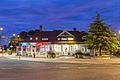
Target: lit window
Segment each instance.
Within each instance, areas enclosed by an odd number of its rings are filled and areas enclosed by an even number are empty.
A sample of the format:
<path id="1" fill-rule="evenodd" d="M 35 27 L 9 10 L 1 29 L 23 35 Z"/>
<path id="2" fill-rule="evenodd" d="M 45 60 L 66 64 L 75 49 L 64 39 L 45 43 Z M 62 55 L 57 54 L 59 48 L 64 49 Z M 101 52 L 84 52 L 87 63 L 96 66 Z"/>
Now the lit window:
<path id="1" fill-rule="evenodd" d="M 67 38 L 61 38 L 61 40 L 67 40 Z"/>
<path id="2" fill-rule="evenodd" d="M 37 40 L 38 40 L 38 37 L 34 38 Z"/>
<path id="3" fill-rule="evenodd" d="M 42 38 L 42 40 L 48 40 L 48 38 Z"/>
<path id="4" fill-rule="evenodd" d="M 56 38 L 59 40 L 60 40 L 60 38 Z"/>
<path id="5" fill-rule="evenodd" d="M 68 38 L 68 40 L 74 40 L 74 38 Z"/>
<path id="6" fill-rule="evenodd" d="M 29 39 L 32 40 L 32 37 Z"/>

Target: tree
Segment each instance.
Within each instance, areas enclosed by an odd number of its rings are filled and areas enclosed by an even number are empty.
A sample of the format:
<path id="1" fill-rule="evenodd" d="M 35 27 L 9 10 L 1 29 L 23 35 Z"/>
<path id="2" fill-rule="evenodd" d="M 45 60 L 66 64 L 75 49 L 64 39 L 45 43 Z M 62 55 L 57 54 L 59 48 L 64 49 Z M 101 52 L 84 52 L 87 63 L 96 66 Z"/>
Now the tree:
<path id="1" fill-rule="evenodd" d="M 31 36 L 35 34 L 35 32 L 36 31 L 32 30 L 28 32 L 28 35 Z"/>
<path id="2" fill-rule="evenodd" d="M 18 34 L 19 36 L 19 38 L 24 39 L 27 37 L 28 37 L 28 33 L 24 31 L 22 32 L 21 32 Z M 17 37 L 18 37 L 18 36 L 17 36 Z"/>
<path id="3" fill-rule="evenodd" d="M 103 20 L 100 19 L 100 17 L 99 13 L 97 13 L 94 21 L 90 24 L 89 29 L 89 34 L 85 36 L 84 35 L 85 43 L 89 44 L 88 45 L 88 48 L 91 49 L 95 49 L 99 51 L 99 55 L 101 56 L 102 54 L 102 50 L 106 50 L 110 51 L 114 50 L 118 48 L 118 41 L 116 40 L 116 36 L 114 35 L 112 30 L 109 29 L 109 26 L 106 26 Z"/>

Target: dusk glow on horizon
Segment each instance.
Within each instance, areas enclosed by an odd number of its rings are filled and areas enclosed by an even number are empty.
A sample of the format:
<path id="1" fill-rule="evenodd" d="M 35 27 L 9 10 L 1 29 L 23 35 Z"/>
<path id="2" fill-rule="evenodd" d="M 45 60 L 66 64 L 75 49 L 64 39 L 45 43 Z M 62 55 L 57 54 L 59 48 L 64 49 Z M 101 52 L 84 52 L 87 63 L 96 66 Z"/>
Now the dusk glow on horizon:
<path id="1" fill-rule="evenodd" d="M 4 30 L 0 33 L 3 35 L 12 36 L 13 33 L 17 34 L 18 33 L 22 31 L 27 31 L 32 30 L 39 29 L 39 25 L 43 25 L 43 30 L 55 30 L 59 29 L 64 30 L 64 29 L 68 30 L 72 30 L 75 26 L 79 31 L 84 31 L 88 30 L 88 25 L 92 22 L 94 18 L 93 18 L 96 14 L 96 12 L 99 12 L 101 16 L 101 17 L 106 23 L 106 25 L 111 25 L 111 28 L 116 30 L 120 30 L 120 1 L 118 0 L 0 0 L 0 27 L 3 27 Z"/>

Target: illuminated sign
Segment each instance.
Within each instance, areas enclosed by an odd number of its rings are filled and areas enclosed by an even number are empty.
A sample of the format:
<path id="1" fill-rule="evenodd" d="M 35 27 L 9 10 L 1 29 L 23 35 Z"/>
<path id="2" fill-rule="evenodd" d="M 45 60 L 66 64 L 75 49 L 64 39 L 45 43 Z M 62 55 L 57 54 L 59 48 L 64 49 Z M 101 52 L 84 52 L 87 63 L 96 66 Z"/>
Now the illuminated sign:
<path id="1" fill-rule="evenodd" d="M 36 44 L 39 46 L 44 45 L 44 42 L 37 42 Z"/>
<path id="2" fill-rule="evenodd" d="M 36 43 L 30 43 L 30 45 L 36 45 Z"/>
<path id="3" fill-rule="evenodd" d="M 21 43 L 22 46 L 27 46 L 29 44 L 27 43 Z"/>

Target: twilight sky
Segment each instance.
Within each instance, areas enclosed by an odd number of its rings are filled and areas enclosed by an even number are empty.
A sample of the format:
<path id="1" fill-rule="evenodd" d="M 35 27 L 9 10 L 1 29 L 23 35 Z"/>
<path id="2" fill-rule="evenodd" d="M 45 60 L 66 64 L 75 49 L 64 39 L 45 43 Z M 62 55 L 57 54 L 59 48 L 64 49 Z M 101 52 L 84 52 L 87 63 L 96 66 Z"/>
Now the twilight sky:
<path id="1" fill-rule="evenodd" d="M 88 25 L 92 22 L 94 15 L 95 17 L 96 12 L 99 12 L 101 15 L 102 19 L 104 19 L 105 20 L 107 25 L 112 25 L 112 28 L 116 30 L 119 30 L 120 28 L 120 0 L 0 0 L 0 27 L 3 27 L 4 29 L 5 30 L 1 32 L 2 35 L 6 35 L 10 36 L 14 33 L 18 33 L 21 31 L 27 31 L 37 29 L 39 28 L 39 25 L 43 25 L 43 29 L 45 30 L 49 30 L 62 29 L 70 30 L 74 27 L 81 31 L 83 30 L 87 30 L 88 29 Z"/>

